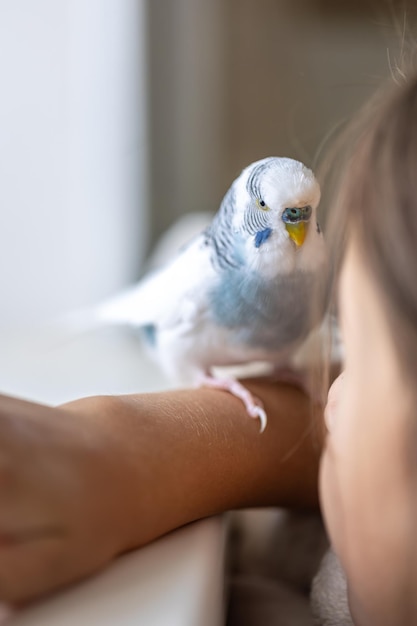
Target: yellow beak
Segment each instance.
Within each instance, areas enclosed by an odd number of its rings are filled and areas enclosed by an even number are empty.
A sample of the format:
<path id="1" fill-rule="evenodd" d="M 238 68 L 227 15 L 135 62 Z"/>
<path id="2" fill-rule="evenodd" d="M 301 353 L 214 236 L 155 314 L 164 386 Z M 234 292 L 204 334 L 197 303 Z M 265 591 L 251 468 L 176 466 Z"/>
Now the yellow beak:
<path id="1" fill-rule="evenodd" d="M 286 223 L 285 226 L 288 232 L 290 237 L 298 247 L 302 246 L 305 240 L 307 232 L 308 223 L 304 221 L 301 221 L 296 223 Z"/>

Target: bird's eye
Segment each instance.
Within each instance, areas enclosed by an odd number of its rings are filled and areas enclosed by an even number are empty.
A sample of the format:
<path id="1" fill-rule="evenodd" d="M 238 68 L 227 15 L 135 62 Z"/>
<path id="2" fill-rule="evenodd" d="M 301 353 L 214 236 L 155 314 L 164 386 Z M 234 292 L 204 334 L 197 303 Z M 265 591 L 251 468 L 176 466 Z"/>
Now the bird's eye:
<path id="1" fill-rule="evenodd" d="M 270 210 L 269 209 L 269 208 L 266 204 L 262 199 L 258 199 L 256 200 L 257 204 L 258 208 L 259 208 L 264 211 Z"/>

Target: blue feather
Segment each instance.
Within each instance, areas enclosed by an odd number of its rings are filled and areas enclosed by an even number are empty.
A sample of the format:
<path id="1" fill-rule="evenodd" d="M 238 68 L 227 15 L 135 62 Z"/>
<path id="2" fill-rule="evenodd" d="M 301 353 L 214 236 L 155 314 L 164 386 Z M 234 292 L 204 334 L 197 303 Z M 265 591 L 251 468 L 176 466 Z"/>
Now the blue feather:
<path id="1" fill-rule="evenodd" d="M 156 345 L 157 339 L 157 330 L 155 325 L 153 324 L 147 324 L 140 327 L 140 330 L 145 340 L 149 345 L 153 347 Z"/>
<path id="2" fill-rule="evenodd" d="M 255 237 L 255 247 L 258 248 L 265 243 L 270 236 L 272 232 L 272 228 L 267 227 L 264 230 L 256 232 Z"/>
<path id="3" fill-rule="evenodd" d="M 305 336 L 315 322 L 315 312 L 306 304 L 314 301 L 315 296 L 320 297 L 318 292 L 320 279 L 307 272 L 298 272 L 288 275 L 279 275 L 267 281 L 259 274 L 244 267 L 237 270 L 233 269 L 222 272 L 220 279 L 209 292 L 210 310 L 213 321 L 221 327 L 232 329 L 231 341 L 241 344 L 265 348 L 269 351 L 285 349 Z"/>

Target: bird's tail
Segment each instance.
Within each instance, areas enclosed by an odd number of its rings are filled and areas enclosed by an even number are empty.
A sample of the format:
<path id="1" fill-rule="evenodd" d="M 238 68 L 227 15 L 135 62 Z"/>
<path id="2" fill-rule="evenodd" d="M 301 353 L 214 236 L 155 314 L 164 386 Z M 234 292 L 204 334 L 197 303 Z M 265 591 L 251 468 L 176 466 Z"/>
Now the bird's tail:
<path id="1" fill-rule="evenodd" d="M 43 351 L 56 351 L 67 345 L 84 338 L 87 335 L 93 335 L 101 331 L 109 330 L 113 327 L 137 328 L 142 325 L 139 319 L 134 323 L 132 319 L 132 309 L 134 305 L 136 288 L 128 289 L 96 305 L 83 307 L 55 317 L 43 323 L 37 334 L 42 337 Z"/>
<path id="2" fill-rule="evenodd" d="M 57 318 L 52 322 L 56 329 L 61 331 L 69 335 L 78 335 L 86 333 L 93 332 L 105 327 L 116 326 L 121 326 L 138 327 L 147 323 L 146 318 L 142 319 L 140 314 L 141 308 L 139 304 L 141 299 L 140 288 L 135 285 L 96 305 L 75 310 L 65 314 Z"/>
<path id="3" fill-rule="evenodd" d="M 56 351 L 81 340 L 87 335 L 94 335 L 102 331 L 112 332 L 111 328 L 119 327 L 134 331 L 146 323 L 141 322 L 140 315 L 136 315 L 136 320 L 132 319 L 132 311 L 137 310 L 142 311 L 143 307 L 137 306 L 140 298 L 140 291 L 137 284 L 95 305 L 83 307 L 51 318 L 36 325 L 35 334 L 39 341 L 36 350 L 43 354 Z"/>
<path id="4" fill-rule="evenodd" d="M 153 288 L 153 279 L 166 264 L 178 254 L 178 248 L 206 227 L 212 216 L 207 213 L 196 213 L 187 215 L 180 219 L 162 236 L 148 262 L 147 267 L 146 277 L 136 284 L 97 304 L 69 312 L 53 320 L 51 326 L 68 337 L 76 337 L 82 334 L 94 332 L 107 327 L 123 326 L 135 329 L 142 327 L 148 328 L 152 326 L 161 309 L 157 302 L 157 294 Z"/>

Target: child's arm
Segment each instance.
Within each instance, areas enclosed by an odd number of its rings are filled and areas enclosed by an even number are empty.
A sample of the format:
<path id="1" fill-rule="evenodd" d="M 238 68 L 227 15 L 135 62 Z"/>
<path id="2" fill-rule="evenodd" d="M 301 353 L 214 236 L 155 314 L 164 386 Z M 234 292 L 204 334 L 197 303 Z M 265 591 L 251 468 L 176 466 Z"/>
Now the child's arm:
<path id="1" fill-rule="evenodd" d="M 189 390 L 143 395 L 81 399 L 55 409 L 0 396 L 0 600 L 20 602 L 87 575 L 103 566 L 119 553 L 141 545 L 187 522 L 235 507 L 263 505 L 316 506 L 318 464 L 321 445 L 318 428 L 313 428 L 310 406 L 305 396 L 297 389 L 265 382 L 251 382 L 250 389 L 263 400 L 269 417 L 267 430 L 260 436 L 258 420 L 248 418 L 242 403 L 230 394 L 208 389 Z"/>

